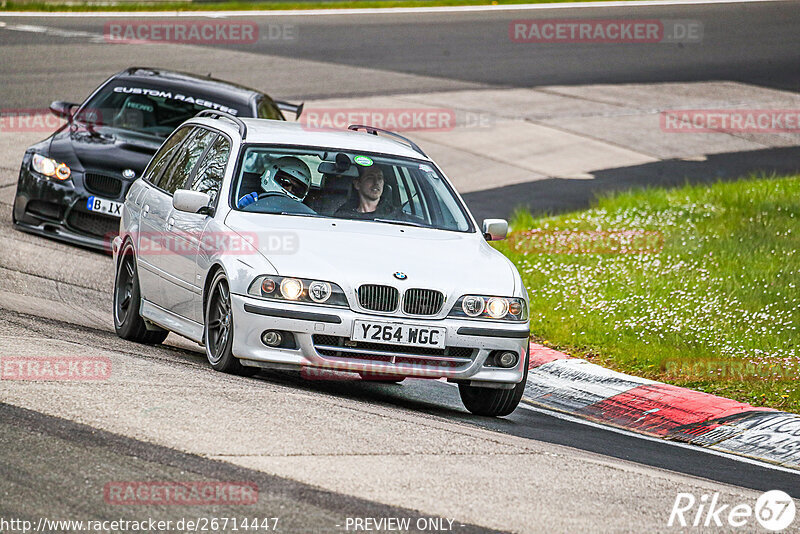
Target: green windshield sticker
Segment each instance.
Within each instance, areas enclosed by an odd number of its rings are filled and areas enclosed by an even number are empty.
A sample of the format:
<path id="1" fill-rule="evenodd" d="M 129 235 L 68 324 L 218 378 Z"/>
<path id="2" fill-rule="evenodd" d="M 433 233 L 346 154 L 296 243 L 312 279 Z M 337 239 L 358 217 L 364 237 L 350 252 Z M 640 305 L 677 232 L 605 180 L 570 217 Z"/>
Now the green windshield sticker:
<path id="1" fill-rule="evenodd" d="M 353 159 L 355 163 L 361 166 L 367 167 L 373 165 L 373 160 L 370 158 L 366 156 L 357 156 Z"/>

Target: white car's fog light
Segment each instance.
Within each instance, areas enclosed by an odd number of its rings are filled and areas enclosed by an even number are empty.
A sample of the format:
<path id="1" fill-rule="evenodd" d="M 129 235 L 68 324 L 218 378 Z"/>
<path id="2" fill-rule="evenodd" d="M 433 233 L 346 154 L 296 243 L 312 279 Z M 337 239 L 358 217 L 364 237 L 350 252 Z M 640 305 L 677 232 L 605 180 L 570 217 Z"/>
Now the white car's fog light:
<path id="1" fill-rule="evenodd" d="M 491 298 L 488 302 L 487 307 L 487 311 L 490 317 L 497 319 L 501 319 L 508 313 L 509 309 L 509 303 L 507 299 L 501 298 Z"/>
<path id="2" fill-rule="evenodd" d="M 266 345 L 272 347 L 279 346 L 282 340 L 282 337 L 280 333 L 276 331 L 269 330 L 262 333 L 261 338 L 262 342 Z"/>
<path id="3" fill-rule="evenodd" d="M 283 297 L 289 300 L 297 300 L 301 295 L 303 291 L 303 284 L 300 280 L 292 278 L 285 278 L 281 283 L 280 287 L 281 293 Z"/>
<path id="4" fill-rule="evenodd" d="M 507 351 L 499 353 L 495 358 L 495 361 L 498 366 L 504 368 L 510 368 L 516 365 L 517 361 L 518 361 L 517 354 L 513 352 Z"/>
<path id="5" fill-rule="evenodd" d="M 477 296 L 468 296 L 463 299 L 462 304 L 462 308 L 465 314 L 471 317 L 476 317 L 480 315 L 484 310 L 484 298 Z"/>
<path id="6" fill-rule="evenodd" d="M 309 286 L 309 297 L 315 302 L 319 303 L 323 303 L 328 300 L 332 292 L 331 285 L 326 282 L 314 281 Z"/>

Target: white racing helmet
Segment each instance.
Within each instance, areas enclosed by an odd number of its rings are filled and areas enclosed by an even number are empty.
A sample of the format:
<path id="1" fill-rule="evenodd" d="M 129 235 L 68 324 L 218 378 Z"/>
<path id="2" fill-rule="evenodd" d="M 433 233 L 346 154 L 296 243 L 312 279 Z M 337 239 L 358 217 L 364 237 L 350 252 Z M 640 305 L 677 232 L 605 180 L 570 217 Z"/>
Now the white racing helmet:
<path id="1" fill-rule="evenodd" d="M 261 178 L 261 187 L 266 192 L 277 192 L 285 194 L 298 201 L 303 201 L 308 192 L 311 182 L 311 174 L 309 168 L 303 161 L 296 157 L 292 156 L 286 156 L 273 161 L 266 169 Z"/>

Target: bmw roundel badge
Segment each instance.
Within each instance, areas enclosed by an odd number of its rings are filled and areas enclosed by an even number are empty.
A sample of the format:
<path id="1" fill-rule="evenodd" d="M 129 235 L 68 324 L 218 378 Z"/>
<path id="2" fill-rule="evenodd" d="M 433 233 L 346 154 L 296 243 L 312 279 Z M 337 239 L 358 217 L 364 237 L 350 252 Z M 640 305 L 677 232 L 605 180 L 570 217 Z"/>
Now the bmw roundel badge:
<path id="1" fill-rule="evenodd" d="M 131 179 L 135 177 L 135 171 L 131 169 L 126 169 L 122 171 L 122 176 L 126 179 Z"/>
<path id="2" fill-rule="evenodd" d="M 395 278 L 399 280 L 405 280 L 407 279 L 407 275 L 405 273 L 401 272 L 395 272 L 394 275 Z"/>

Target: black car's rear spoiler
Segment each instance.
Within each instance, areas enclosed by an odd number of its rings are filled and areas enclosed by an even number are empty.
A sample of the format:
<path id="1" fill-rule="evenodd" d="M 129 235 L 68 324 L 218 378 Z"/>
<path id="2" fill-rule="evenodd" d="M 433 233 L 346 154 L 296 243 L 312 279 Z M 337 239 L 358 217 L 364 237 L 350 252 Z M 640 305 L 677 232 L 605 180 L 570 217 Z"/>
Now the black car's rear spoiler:
<path id="1" fill-rule="evenodd" d="M 274 101 L 274 102 L 278 108 L 283 111 L 287 111 L 295 114 L 295 118 L 299 119 L 303 111 L 304 103 L 297 104 L 293 104 L 285 101 L 278 101 Z"/>

